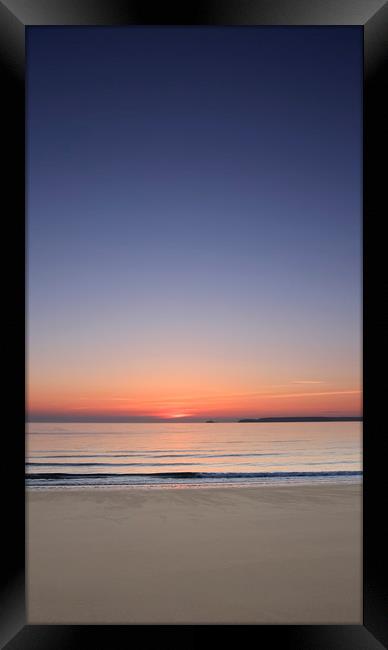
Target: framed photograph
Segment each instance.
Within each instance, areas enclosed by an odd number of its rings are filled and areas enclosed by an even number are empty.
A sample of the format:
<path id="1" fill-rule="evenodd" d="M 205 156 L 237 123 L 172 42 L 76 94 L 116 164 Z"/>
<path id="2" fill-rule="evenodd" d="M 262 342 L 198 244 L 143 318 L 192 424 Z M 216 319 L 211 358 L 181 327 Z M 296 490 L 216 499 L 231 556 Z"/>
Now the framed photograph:
<path id="1" fill-rule="evenodd" d="M 1 648 L 77 648 L 85 644 L 110 647 L 130 642 L 133 626 L 163 630 L 253 626 L 259 642 L 288 648 L 369 650 L 388 647 L 386 553 L 381 528 L 385 497 L 384 380 L 377 379 L 377 367 L 384 368 L 386 322 L 381 315 L 381 280 L 385 273 L 383 243 L 378 227 L 385 215 L 385 168 L 378 162 L 386 126 L 385 102 L 388 14 L 387 2 L 274 1 L 190 3 L 179 9 L 133 3 L 0 0 L 5 175 L 3 185 L 13 252 L 7 301 L 14 344 L 9 376 L 12 417 L 4 436 L 5 568 L 2 581 Z"/>

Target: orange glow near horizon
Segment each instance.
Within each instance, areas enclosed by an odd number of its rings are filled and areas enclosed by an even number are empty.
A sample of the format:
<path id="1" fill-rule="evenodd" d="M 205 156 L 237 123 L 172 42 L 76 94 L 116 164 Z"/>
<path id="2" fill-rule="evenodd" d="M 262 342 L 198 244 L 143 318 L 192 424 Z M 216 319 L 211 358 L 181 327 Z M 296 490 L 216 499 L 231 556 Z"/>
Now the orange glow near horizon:
<path id="1" fill-rule="evenodd" d="M 89 396 L 77 397 L 73 392 L 67 391 L 62 395 L 53 389 L 44 396 L 34 391 L 29 392 L 28 411 L 30 417 L 50 417 L 66 417 L 70 415 L 81 419 L 89 417 L 125 417 L 175 420 L 195 418 L 237 418 L 250 417 L 336 415 L 361 415 L 362 393 L 358 388 L 349 388 L 318 386 L 318 382 L 311 381 L 302 386 L 296 382 L 274 388 L 263 386 L 260 390 L 243 393 L 217 393 L 209 391 L 189 395 L 177 390 L 175 394 L 166 392 L 142 394 L 136 393 L 125 395 L 88 394 Z"/>
<path id="2" fill-rule="evenodd" d="M 275 355 L 271 349 L 262 349 L 258 363 L 258 353 L 252 355 L 244 348 L 242 339 L 236 339 L 233 345 L 214 341 L 214 349 L 189 347 L 188 342 L 171 345 L 171 336 L 148 346 L 135 347 L 132 341 L 122 342 L 119 355 L 113 341 L 107 346 L 86 345 L 70 356 L 66 346 L 57 348 L 56 353 L 49 354 L 42 360 L 40 350 L 30 354 L 27 383 L 28 413 L 31 418 L 70 418 L 75 421 L 90 418 L 133 418 L 183 421 L 187 419 L 238 419 L 248 417 L 325 416 L 359 416 L 362 408 L 361 368 L 356 359 L 349 358 L 349 351 L 339 351 L 334 361 L 318 349 L 314 354 L 301 356 L 300 349 L 292 347 L 282 350 L 277 346 Z"/>

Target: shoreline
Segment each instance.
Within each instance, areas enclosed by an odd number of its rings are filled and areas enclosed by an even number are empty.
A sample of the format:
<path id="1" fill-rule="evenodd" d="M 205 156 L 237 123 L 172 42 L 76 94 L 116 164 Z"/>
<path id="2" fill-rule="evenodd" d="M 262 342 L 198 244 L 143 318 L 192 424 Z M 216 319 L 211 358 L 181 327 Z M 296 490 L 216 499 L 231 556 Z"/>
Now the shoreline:
<path id="1" fill-rule="evenodd" d="M 170 489 L 160 488 L 136 488 L 28 490 L 26 494 L 27 518 L 27 619 L 29 624 L 199 624 L 203 623 L 304 624 L 359 624 L 362 619 L 362 484 L 337 484 L 228 487 Z"/>
<path id="2" fill-rule="evenodd" d="M 26 489 L 45 489 L 62 488 L 67 489 L 73 487 L 81 489 L 106 488 L 156 488 L 160 489 L 171 488 L 179 488 L 246 487 L 285 486 L 289 485 L 356 484 L 362 483 L 363 477 L 363 472 L 358 470 L 348 471 L 319 471 L 315 472 L 301 471 L 272 472 L 194 472 L 114 473 L 36 473 L 25 475 L 25 481 Z"/>
<path id="3" fill-rule="evenodd" d="M 358 475 L 334 477 L 308 478 L 293 478 L 289 480 L 282 479 L 278 480 L 274 479 L 270 479 L 242 482 L 225 481 L 223 482 L 213 481 L 190 483 L 181 482 L 151 483 L 115 483 L 77 484 L 55 484 L 35 485 L 32 483 L 25 485 L 26 492 L 45 491 L 49 492 L 54 491 L 56 492 L 61 491 L 67 492 L 69 490 L 82 492 L 86 491 L 103 490 L 115 490 L 119 491 L 126 490 L 168 490 L 237 489 L 272 488 L 289 487 L 332 486 L 352 485 L 363 486 L 363 472 Z"/>

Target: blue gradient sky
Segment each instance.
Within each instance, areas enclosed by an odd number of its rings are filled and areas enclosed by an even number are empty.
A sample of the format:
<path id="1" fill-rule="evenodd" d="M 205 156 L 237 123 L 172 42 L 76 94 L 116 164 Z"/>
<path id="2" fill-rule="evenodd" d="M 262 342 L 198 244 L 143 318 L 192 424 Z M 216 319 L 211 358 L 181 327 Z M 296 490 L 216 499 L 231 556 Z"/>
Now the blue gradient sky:
<path id="1" fill-rule="evenodd" d="M 122 415 L 130 417 L 259 416 L 296 413 L 358 413 L 361 365 L 361 211 L 362 29 L 350 28 L 33 28 L 27 29 L 28 221 L 28 392 L 31 417 Z M 332 396 L 273 399 L 277 394 L 293 394 L 298 387 Z"/>

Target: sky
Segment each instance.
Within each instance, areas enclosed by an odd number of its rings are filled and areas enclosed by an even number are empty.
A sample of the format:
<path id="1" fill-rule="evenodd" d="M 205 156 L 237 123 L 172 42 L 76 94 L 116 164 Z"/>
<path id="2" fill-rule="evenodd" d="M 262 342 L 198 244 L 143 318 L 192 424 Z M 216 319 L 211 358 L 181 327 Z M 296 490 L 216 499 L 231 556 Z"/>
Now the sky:
<path id="1" fill-rule="evenodd" d="M 27 28 L 27 403 L 29 420 L 151 420 L 326 415 L 357 415 L 361 414 L 362 274 L 361 230 L 362 130 L 362 28 L 179 27 Z"/>

